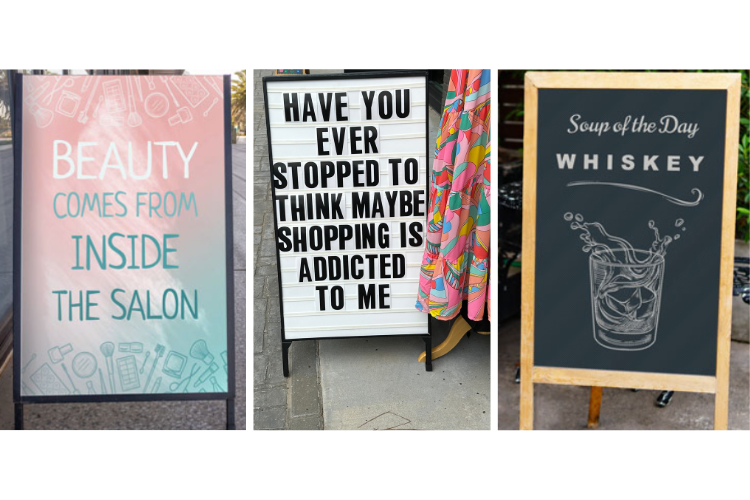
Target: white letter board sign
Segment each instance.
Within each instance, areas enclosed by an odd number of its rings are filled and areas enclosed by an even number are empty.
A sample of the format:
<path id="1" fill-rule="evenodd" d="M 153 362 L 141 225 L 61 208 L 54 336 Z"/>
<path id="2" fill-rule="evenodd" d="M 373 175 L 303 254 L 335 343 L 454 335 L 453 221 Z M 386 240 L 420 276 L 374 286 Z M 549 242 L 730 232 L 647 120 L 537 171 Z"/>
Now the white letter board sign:
<path id="1" fill-rule="evenodd" d="M 280 294 L 282 340 L 285 350 L 293 340 L 380 336 L 429 335 L 427 315 L 415 308 L 426 227 L 428 196 L 427 72 L 400 72 L 268 77 L 263 79 L 265 97 L 274 210 Z"/>

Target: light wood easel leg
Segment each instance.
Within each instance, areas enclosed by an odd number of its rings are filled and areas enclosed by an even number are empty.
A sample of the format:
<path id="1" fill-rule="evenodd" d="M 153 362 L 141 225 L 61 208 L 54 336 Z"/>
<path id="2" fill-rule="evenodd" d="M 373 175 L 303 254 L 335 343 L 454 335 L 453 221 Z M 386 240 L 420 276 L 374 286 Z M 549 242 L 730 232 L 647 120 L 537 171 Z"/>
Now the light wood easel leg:
<path id="1" fill-rule="evenodd" d="M 521 393 L 520 402 L 520 430 L 532 430 L 533 428 L 534 400 L 533 383 L 531 379 L 531 371 L 532 367 L 528 367 L 522 362 L 521 370 L 520 393 Z"/>
<path id="2" fill-rule="evenodd" d="M 730 355 L 729 351 L 731 347 L 729 340 L 723 342 L 719 342 L 718 349 L 719 347 L 718 359 L 723 361 L 717 364 L 715 403 L 714 430 L 728 430 L 729 369 L 729 359 Z"/>
<path id="3" fill-rule="evenodd" d="M 595 429 L 599 427 L 600 415 L 602 400 L 602 395 L 603 391 L 602 387 L 591 387 L 590 398 L 589 411 L 587 427 L 590 429 Z"/>
<path id="4" fill-rule="evenodd" d="M 471 328 L 469 324 L 459 314 L 456 318 L 446 339 L 439 345 L 431 349 L 432 356 L 432 360 L 443 356 L 452 350 Z M 426 351 L 420 354 L 418 361 L 420 362 L 425 362 L 426 358 Z"/>
<path id="5" fill-rule="evenodd" d="M 532 430 L 534 423 L 534 398 L 533 375 L 533 345 L 522 342 L 520 368 L 520 430 Z"/>

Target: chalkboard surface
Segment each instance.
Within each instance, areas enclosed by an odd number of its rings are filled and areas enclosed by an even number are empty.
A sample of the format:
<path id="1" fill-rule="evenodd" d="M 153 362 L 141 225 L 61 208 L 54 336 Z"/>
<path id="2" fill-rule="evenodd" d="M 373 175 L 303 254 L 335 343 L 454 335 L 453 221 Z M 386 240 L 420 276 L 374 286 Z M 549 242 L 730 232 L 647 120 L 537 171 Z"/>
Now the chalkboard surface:
<path id="1" fill-rule="evenodd" d="M 539 89 L 538 102 L 534 365 L 539 366 L 715 376 L 716 366 L 727 91 L 721 90 Z"/>

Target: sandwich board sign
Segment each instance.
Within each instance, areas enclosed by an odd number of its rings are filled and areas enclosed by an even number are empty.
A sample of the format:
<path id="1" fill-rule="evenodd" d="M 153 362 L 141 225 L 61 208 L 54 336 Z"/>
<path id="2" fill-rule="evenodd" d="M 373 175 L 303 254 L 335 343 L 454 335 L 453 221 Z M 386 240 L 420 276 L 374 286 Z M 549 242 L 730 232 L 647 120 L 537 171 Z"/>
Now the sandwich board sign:
<path id="1" fill-rule="evenodd" d="M 533 384 L 541 383 L 686 391 L 716 394 L 714 427 L 726 429 L 728 387 L 740 75 L 732 74 L 559 73 L 533 72 L 526 73 L 525 103 L 521 400 L 521 428 L 533 427 Z"/>
<path id="2" fill-rule="evenodd" d="M 234 388 L 231 173 L 229 77 L 209 76 L 40 76 L 19 75 L 16 82 L 15 116 L 14 359 L 14 391 L 18 427 L 22 426 L 22 404 L 35 403 L 224 399 L 228 402 L 228 427 L 232 429 Z"/>
<path id="3" fill-rule="evenodd" d="M 423 336 L 430 354 L 430 334 L 427 315 L 415 309 L 428 206 L 426 86 L 427 72 L 371 73 L 265 77 L 263 81 L 269 146 L 280 295 L 283 371 L 288 377 L 288 349 L 294 340 L 383 336 Z M 427 359 L 427 369 L 431 371 L 431 359 Z"/>

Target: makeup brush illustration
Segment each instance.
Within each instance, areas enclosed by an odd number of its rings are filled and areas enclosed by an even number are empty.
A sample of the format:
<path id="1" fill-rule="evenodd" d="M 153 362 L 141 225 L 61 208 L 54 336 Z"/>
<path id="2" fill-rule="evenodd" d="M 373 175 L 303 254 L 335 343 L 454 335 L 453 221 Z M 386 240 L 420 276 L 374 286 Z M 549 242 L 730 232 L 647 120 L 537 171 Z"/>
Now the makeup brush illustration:
<path id="1" fill-rule="evenodd" d="M 158 377 L 156 380 L 154 385 L 151 391 L 151 393 L 157 393 L 160 387 L 162 381 L 162 377 Z"/>
<path id="2" fill-rule="evenodd" d="M 209 379 L 212 385 L 212 390 L 215 392 L 224 392 L 224 391 L 218 383 L 215 376 L 211 376 Z"/>
<path id="3" fill-rule="evenodd" d="M 116 393 L 115 380 L 114 369 L 113 356 L 115 349 L 115 344 L 111 342 L 106 342 L 100 345 L 100 351 L 105 357 L 111 388 L 111 393 L 114 394 Z"/>
<path id="4" fill-rule="evenodd" d="M 146 354 L 143 364 L 139 371 L 140 374 L 143 374 L 144 370 L 151 353 L 150 351 L 147 351 Z"/>
<path id="5" fill-rule="evenodd" d="M 219 369 L 218 364 L 214 363 L 211 363 L 208 368 L 206 368 L 199 378 L 199 379 L 194 382 L 194 387 L 197 387 L 204 382 Z"/>
<path id="6" fill-rule="evenodd" d="M 81 393 L 76 386 L 64 362 L 62 363 L 61 364 L 62 368 L 70 383 L 73 388 L 73 394 L 76 395 L 80 395 Z"/>
<path id="7" fill-rule="evenodd" d="M 98 370 L 102 394 L 105 395 L 107 394 L 107 390 L 105 381 L 102 370 L 100 367 Z"/>
<path id="8" fill-rule="evenodd" d="M 206 342 L 201 339 L 194 342 L 191 347 L 190 352 L 190 356 L 200 361 L 203 361 L 205 364 L 210 366 L 214 359 L 214 357 L 209 351 Z"/>
<path id="9" fill-rule="evenodd" d="M 155 351 L 155 355 L 153 364 L 150 370 L 147 378 L 146 383 L 143 388 L 143 392 L 146 393 L 148 385 L 153 375 L 159 360 L 163 355 L 165 351 L 165 346 L 161 345 L 162 344 L 157 344 L 154 350 Z"/>

